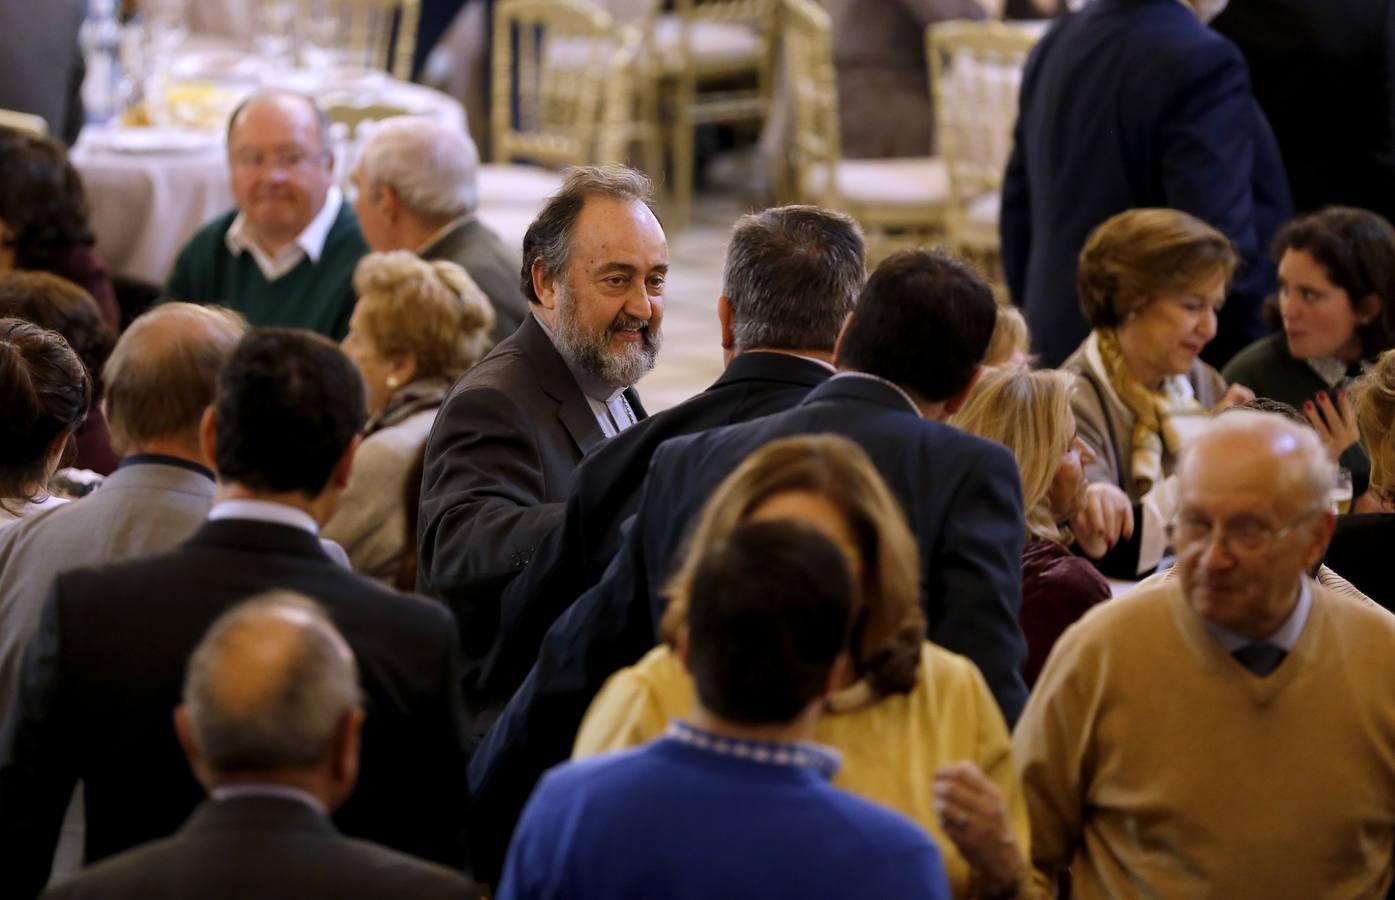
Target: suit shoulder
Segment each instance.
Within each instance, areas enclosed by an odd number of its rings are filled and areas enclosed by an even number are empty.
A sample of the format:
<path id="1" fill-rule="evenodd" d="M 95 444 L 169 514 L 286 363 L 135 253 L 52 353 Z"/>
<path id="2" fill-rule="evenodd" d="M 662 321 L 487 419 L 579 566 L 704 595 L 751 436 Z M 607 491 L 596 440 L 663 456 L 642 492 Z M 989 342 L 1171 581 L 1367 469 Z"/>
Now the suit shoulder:
<path id="1" fill-rule="evenodd" d="M 474 898 L 479 896 L 478 890 L 465 876 L 443 866 L 405 854 L 384 846 L 355 838 L 339 838 L 338 844 L 346 865 L 345 877 L 355 881 L 366 879 L 382 881 L 398 895 L 425 898 L 449 897 Z"/>

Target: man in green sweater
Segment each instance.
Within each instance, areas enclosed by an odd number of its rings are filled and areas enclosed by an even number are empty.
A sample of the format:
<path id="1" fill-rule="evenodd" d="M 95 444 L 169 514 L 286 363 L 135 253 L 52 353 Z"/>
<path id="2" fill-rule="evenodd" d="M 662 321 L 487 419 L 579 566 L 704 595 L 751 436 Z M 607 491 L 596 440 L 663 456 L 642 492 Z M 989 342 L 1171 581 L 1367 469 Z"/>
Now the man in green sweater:
<path id="1" fill-rule="evenodd" d="M 1181 506 L 1171 529 L 1179 577 L 1094 608 L 1057 642 L 1016 729 L 1013 742 L 1032 824 L 1031 849 L 1039 887 L 1050 891 L 1060 872 L 1069 866 L 1075 898 L 1132 897 L 1383 897 L 1392 880 L 1395 812 L 1395 616 L 1372 604 L 1329 591 L 1306 577 L 1321 559 L 1335 524 L 1329 500 L 1334 468 L 1315 432 L 1266 413 L 1234 412 L 1218 418 L 1184 453 L 1178 469 Z"/>
<path id="2" fill-rule="evenodd" d="M 328 120 L 312 99 L 282 90 L 257 94 L 240 104 L 230 120 L 227 140 L 232 189 L 237 208 L 204 225 L 181 251 L 163 292 L 163 298 L 227 306 L 243 314 L 253 326 L 303 327 L 337 340 L 344 338 L 355 301 L 351 279 L 358 260 L 368 252 L 356 219 L 333 179 L 334 158 L 328 143 Z"/>

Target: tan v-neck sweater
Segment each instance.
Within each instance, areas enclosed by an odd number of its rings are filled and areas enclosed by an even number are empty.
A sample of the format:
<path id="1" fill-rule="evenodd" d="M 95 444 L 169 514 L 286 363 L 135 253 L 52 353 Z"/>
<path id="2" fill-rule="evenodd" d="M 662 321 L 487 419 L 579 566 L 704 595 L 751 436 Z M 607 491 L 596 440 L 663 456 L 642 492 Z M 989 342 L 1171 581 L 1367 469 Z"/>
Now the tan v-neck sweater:
<path id="1" fill-rule="evenodd" d="M 1391 881 L 1395 831 L 1395 615 L 1313 585 L 1313 609 L 1295 647 L 1275 672 L 1262 680 L 1248 672 L 1208 635 L 1173 581 L 1097 607 L 1063 635 L 1048 660 L 1014 735 L 1014 751 L 1026 793 L 1039 886 L 1050 884 L 1049 874 L 1070 865 L 1075 898 L 1381 898 Z"/>

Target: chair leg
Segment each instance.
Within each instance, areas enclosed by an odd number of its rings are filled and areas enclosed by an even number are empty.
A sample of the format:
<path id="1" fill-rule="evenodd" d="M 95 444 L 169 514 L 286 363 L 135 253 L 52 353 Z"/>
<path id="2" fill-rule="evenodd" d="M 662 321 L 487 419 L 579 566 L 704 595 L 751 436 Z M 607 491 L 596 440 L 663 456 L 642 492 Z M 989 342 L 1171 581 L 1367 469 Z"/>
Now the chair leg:
<path id="1" fill-rule="evenodd" d="M 694 177 L 695 131 L 693 119 L 693 107 L 697 88 L 690 77 L 680 77 L 674 93 L 673 121 L 669 134 L 672 165 L 671 173 L 674 221 L 675 228 L 686 228 L 691 216 Z"/>

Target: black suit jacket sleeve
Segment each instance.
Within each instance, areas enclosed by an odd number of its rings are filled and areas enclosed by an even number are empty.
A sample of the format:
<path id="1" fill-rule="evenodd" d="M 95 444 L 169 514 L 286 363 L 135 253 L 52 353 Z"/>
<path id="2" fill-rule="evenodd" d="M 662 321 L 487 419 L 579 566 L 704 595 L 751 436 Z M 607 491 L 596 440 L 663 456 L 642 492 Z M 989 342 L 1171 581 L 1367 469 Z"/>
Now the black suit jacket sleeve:
<path id="1" fill-rule="evenodd" d="M 547 769 L 566 760 L 588 706 L 612 673 L 637 661 L 654 643 L 655 625 L 648 606 L 637 593 L 648 582 L 645 562 L 632 533 L 600 582 L 569 607 L 545 633 L 537 661 L 470 762 L 473 831 L 471 845 L 473 873 L 477 880 L 494 883 L 502 866 L 511 833 L 536 782 Z"/>
<path id="2" fill-rule="evenodd" d="M 1027 650 L 1019 621 L 1022 594 L 1021 561 L 1025 538 L 1022 499 L 1016 464 L 1006 449 L 996 446 L 977 456 L 954 493 L 925 589 L 930 599 L 930 608 L 939 610 L 938 618 L 929 623 L 930 640 L 976 661 L 1010 727 L 1016 721 L 1026 701 L 1027 691 L 1021 673 Z"/>
<path id="3" fill-rule="evenodd" d="M 1026 140 L 1022 116 L 1019 115 L 1013 129 L 1013 143 L 1006 168 L 1001 192 L 999 224 L 1002 264 L 1010 295 L 1014 303 L 1021 304 L 1025 300 L 1027 271 L 1031 249 L 1031 205 L 1028 175 L 1022 148 Z M 1020 89 L 1020 97 L 1026 97 L 1032 67 L 1030 61 Z"/>
<path id="4" fill-rule="evenodd" d="M 471 634 L 480 635 L 486 645 L 498 627 L 497 599 L 507 583 L 521 570 L 545 535 L 561 526 L 564 504 L 547 502 L 541 451 L 512 399 L 499 389 L 473 388 L 451 398 L 443 408 L 428 441 L 420 517 L 422 525 L 419 542 L 422 573 L 431 592 L 448 599 L 468 646 Z M 475 607 L 470 601 L 473 596 L 491 598 L 485 609 Z M 466 647 L 467 656 L 476 657 L 481 648 Z"/>
<path id="5" fill-rule="evenodd" d="M 1207 354 L 1223 361 L 1264 333 L 1259 310 L 1272 280 L 1272 270 L 1256 226 L 1256 194 L 1262 194 L 1270 204 L 1286 204 L 1288 194 L 1281 164 L 1273 160 L 1263 186 L 1256 188 L 1257 140 L 1272 139 L 1253 99 L 1245 62 L 1237 49 L 1228 42 L 1208 43 L 1189 60 L 1189 77 L 1178 80 L 1172 101 L 1177 111 L 1165 117 L 1159 140 L 1165 205 L 1191 214 L 1219 229 L 1233 243 L 1243 261 L 1230 288 L 1229 299 L 1220 316 L 1218 334 Z"/>
<path id="6" fill-rule="evenodd" d="M 60 610 L 56 585 L 49 597 L 38 630 L 26 651 L 15 709 L 6 710 L 0 732 L 0 878 L 5 896 L 26 898 L 36 896 L 47 882 L 64 815 L 77 779 L 71 737 L 65 733 L 64 718 L 71 713 L 65 707 L 61 677 Z"/>

